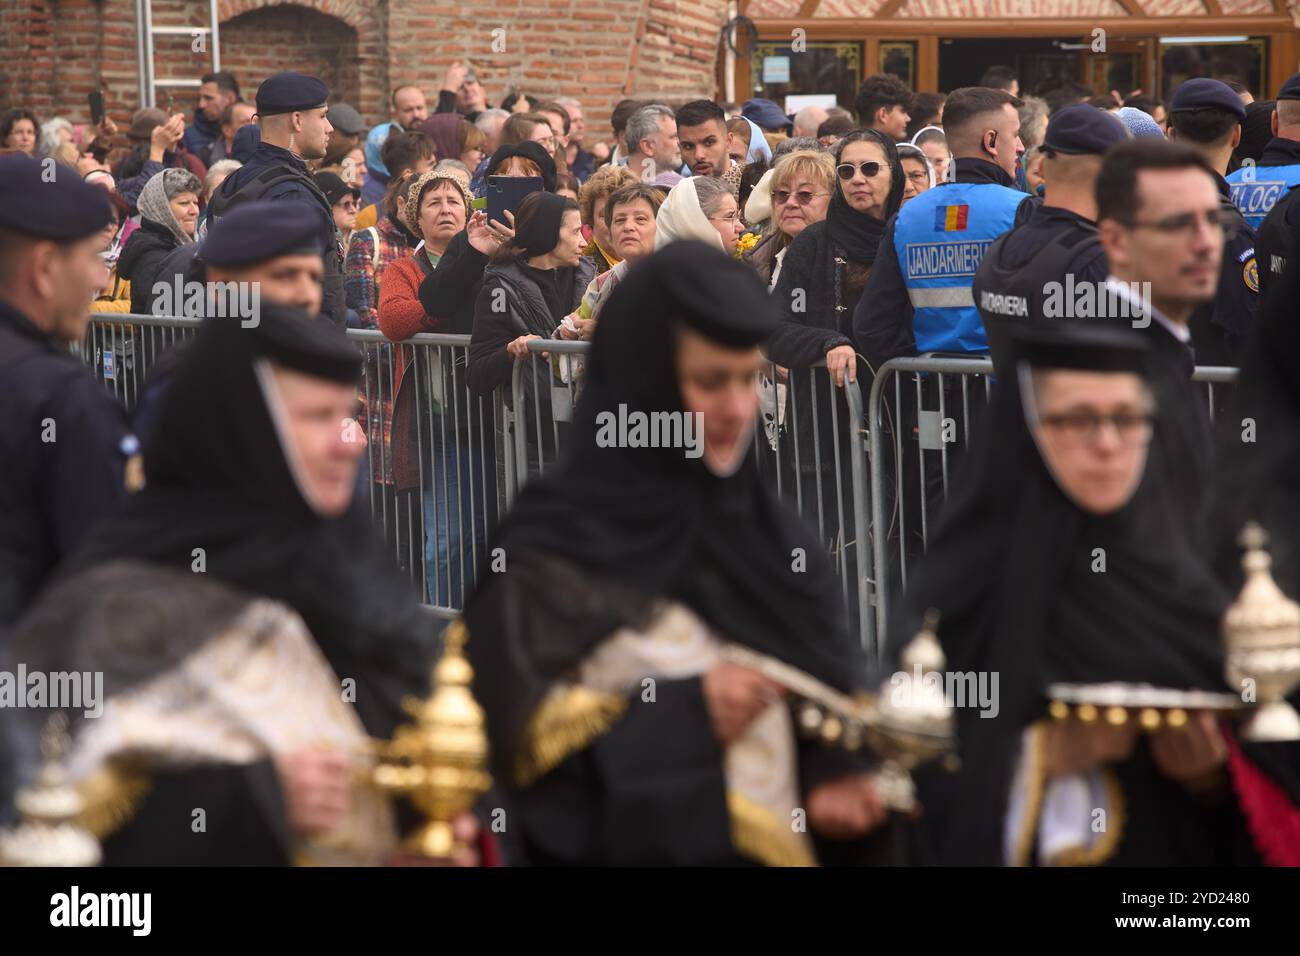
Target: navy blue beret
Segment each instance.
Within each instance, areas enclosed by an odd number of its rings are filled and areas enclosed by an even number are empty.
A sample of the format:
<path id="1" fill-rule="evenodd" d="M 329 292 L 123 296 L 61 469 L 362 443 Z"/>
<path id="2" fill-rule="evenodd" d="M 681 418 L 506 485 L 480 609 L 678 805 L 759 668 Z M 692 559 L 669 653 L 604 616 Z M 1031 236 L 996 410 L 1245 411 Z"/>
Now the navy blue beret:
<path id="1" fill-rule="evenodd" d="M 1284 82 L 1276 98 L 1277 100 L 1290 99 L 1300 99 L 1300 73 L 1296 73 Z"/>
<path id="2" fill-rule="evenodd" d="M 1194 78 L 1186 81 L 1177 88 L 1170 101 L 1169 107 L 1170 111 L 1190 111 L 1215 108 L 1228 111 L 1236 115 L 1238 119 L 1244 121 L 1247 113 L 1239 95 L 1223 82 L 1210 78 Z"/>
<path id="3" fill-rule="evenodd" d="M 790 120 L 779 106 L 774 102 L 767 99 L 756 98 L 745 101 L 742 107 L 742 116 L 766 131 L 773 132 L 786 129 L 790 124 Z"/>
<path id="4" fill-rule="evenodd" d="M 49 160 L 39 160 L 23 155 L 0 156 L 0 227 L 29 237 L 65 242 L 85 238 L 101 230 L 110 220 L 112 212 L 107 193 L 102 187 L 84 182 L 75 169 Z"/>
<path id="5" fill-rule="evenodd" d="M 1129 139 L 1128 131 L 1118 118 L 1104 111 L 1085 104 L 1076 104 L 1059 110 L 1049 119 L 1042 146 L 1044 152 L 1071 155 L 1103 155 L 1112 145 Z"/>
<path id="6" fill-rule="evenodd" d="M 256 106 L 259 117 L 313 109 L 324 106 L 330 95 L 328 87 L 319 78 L 295 72 L 283 72 L 267 78 L 259 87 L 256 94 Z"/>
<path id="7" fill-rule="evenodd" d="M 269 260 L 282 255 L 321 255 L 321 218 L 319 213 L 306 203 L 262 200 L 240 204 L 211 225 L 200 253 L 207 264 L 227 268 L 237 268 Z"/>

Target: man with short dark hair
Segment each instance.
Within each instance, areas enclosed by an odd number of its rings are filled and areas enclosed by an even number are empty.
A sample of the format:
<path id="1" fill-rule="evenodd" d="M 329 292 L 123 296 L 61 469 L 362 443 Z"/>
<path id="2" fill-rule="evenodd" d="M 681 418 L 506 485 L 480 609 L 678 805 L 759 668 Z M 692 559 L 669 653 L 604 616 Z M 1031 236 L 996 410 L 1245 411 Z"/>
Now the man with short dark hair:
<path id="1" fill-rule="evenodd" d="M 391 96 L 391 120 L 402 130 L 412 130 L 429 115 L 426 98 L 419 86 L 409 84 L 395 88 Z"/>
<path id="2" fill-rule="evenodd" d="M 988 245 L 1013 226 L 1019 205 L 1029 197 L 1014 188 L 1016 164 L 1023 150 L 1019 135 L 1019 107 L 1022 102 L 1004 91 L 969 86 L 950 93 L 945 106 L 945 134 L 955 162 L 955 181 L 941 183 L 908 201 L 885 228 L 874 265 L 855 311 L 852 328 L 858 348 L 876 368 L 891 358 L 930 352 L 961 352 L 981 354 L 988 350 L 984 327 L 973 298 L 972 282 Z"/>
<path id="3" fill-rule="evenodd" d="M 886 134 L 894 143 L 903 140 L 910 117 L 908 112 L 913 95 L 908 86 L 892 74 L 875 74 L 864 79 L 855 98 L 855 107 L 860 125 L 867 128 L 874 128 Z"/>
<path id="4" fill-rule="evenodd" d="M 726 115 L 720 106 L 709 100 L 695 100 L 684 105 L 677 111 L 676 120 L 679 146 L 685 166 L 684 175 L 711 176 L 724 179 L 734 196 L 738 196 L 740 175 L 745 164 L 733 160 L 727 153 L 728 130 L 726 124 Z"/>
<path id="5" fill-rule="evenodd" d="M 380 159 L 389 172 L 389 182 L 395 182 L 410 171 L 419 176 L 429 171 L 435 162 L 435 147 L 433 141 L 426 133 L 416 130 L 404 131 L 394 131 L 384 142 L 380 152 Z M 381 200 L 366 205 L 358 212 L 356 230 L 364 230 L 376 225 L 380 217 Z"/>
<path id="6" fill-rule="evenodd" d="M 1237 365 L 1248 330 L 1254 325 L 1262 279 L 1257 263 L 1255 230 L 1248 225 L 1231 200 L 1231 190 L 1225 178 L 1233 151 L 1239 144 L 1246 113 L 1238 95 L 1226 84 L 1210 78 L 1193 78 L 1180 85 L 1170 101 L 1169 138 L 1186 144 L 1204 156 L 1214 168 L 1221 207 L 1236 218 L 1233 234 L 1225 237 L 1222 267 L 1215 298 L 1196 307 L 1189 322 L 1196 348 L 1198 364 L 1216 366 Z"/>
<path id="7" fill-rule="evenodd" d="M 235 77 L 226 71 L 204 74 L 199 89 L 198 105 L 194 112 L 192 121 L 186 128 L 183 139 L 186 149 L 193 154 L 201 157 L 222 133 L 220 124 L 223 113 L 228 106 L 240 100 L 240 90 Z"/>
<path id="8" fill-rule="evenodd" d="M 319 225 L 320 246 L 324 251 L 324 298 L 322 312 L 339 326 L 346 324 L 346 302 L 343 286 L 343 252 L 334 222 L 332 206 L 310 174 L 306 162 L 324 158 L 332 129 L 327 116 L 328 87 L 318 78 L 287 71 L 267 78 L 257 90 L 256 101 L 261 140 L 250 160 L 224 181 L 209 200 L 208 217 L 209 228 L 236 206 L 261 199 L 303 203 L 313 210 Z"/>
<path id="9" fill-rule="evenodd" d="M 240 128 L 253 122 L 256 110 L 252 104 L 239 100 L 228 105 L 222 112 L 219 125 L 220 135 L 212 141 L 206 153 L 199 157 L 209 169 L 217 162 L 231 157 L 235 136 Z"/>
<path id="10" fill-rule="evenodd" d="M 1201 153 L 1182 143 L 1143 137 L 1114 146 L 1106 156 L 1096 182 L 1099 233 L 1111 272 L 1106 286 L 1118 308 L 1116 319 L 1139 330 L 1151 343 L 1154 362 L 1153 381 L 1168 433 L 1169 460 L 1152 463 L 1165 470 L 1167 485 L 1178 499 L 1179 512 L 1189 517 L 1187 532 L 1194 546 L 1204 541 L 1203 502 L 1209 486 L 1212 439 L 1204 398 L 1190 380 L 1196 362 L 1188 322 L 1197 306 L 1213 299 L 1219 280 L 1225 233 L 1238 220 L 1222 208 L 1212 166 Z"/>
<path id="11" fill-rule="evenodd" d="M 445 74 L 443 85 L 439 91 L 436 112 L 441 113 L 459 112 L 471 122 L 475 122 L 481 113 L 487 109 L 487 101 L 486 92 L 472 67 L 457 60 L 452 63 Z"/>
<path id="12" fill-rule="evenodd" d="M 1018 97 L 1020 92 L 1019 83 L 1016 73 L 1011 67 L 1003 65 L 996 65 L 988 68 L 983 75 L 979 85 L 985 87 L 1002 90 Z"/>

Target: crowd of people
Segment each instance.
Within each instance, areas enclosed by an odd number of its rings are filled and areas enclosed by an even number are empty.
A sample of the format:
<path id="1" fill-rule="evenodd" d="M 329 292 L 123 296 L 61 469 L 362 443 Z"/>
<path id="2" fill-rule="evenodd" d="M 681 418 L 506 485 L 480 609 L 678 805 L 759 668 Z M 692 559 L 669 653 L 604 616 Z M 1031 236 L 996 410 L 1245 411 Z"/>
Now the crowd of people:
<path id="1" fill-rule="evenodd" d="M 247 102 L 230 73 L 205 74 L 192 116 L 139 109 L 123 137 L 109 117 L 90 127 L 12 107 L 0 123 L 0 455 L 0 667 L 104 673 L 108 716 L 81 721 L 70 763 L 79 778 L 113 781 L 101 834 L 109 863 L 386 862 L 409 820 L 351 780 L 364 737 L 391 735 L 405 695 L 426 693 L 439 640 L 418 599 L 463 612 L 497 783 L 478 808 L 504 807 L 511 824 L 490 833 L 464 814 L 462 863 L 657 863 L 1300 864 L 1300 744 L 1254 741 L 1213 705 L 1113 706 L 1102 723 L 1052 697 L 1052 686 L 1151 685 L 1201 701 L 1231 699 L 1219 622 L 1243 582 L 1238 537 L 1248 521 L 1265 527 L 1280 590 L 1300 600 L 1294 248 L 1300 221 L 1300 73 L 1264 103 L 1232 79 L 1192 78 L 1161 100 L 1070 85 L 1022 97 L 1014 70 L 994 66 L 979 87 L 917 93 L 892 74 L 866 77 L 852 104 L 794 112 L 773 101 L 625 99 L 612 106 L 608 143 L 589 135 L 582 101 L 511 93 L 494 108 L 473 69 L 454 63 L 432 102 L 419 84 L 392 90 L 388 116 L 373 126 L 312 75 L 277 73 Z M 820 376 L 864 394 L 887 361 L 930 354 L 993 358 L 997 376 L 987 408 L 947 404 L 964 423 L 951 451 L 961 470 L 902 593 L 876 661 L 864 653 L 825 545 L 750 461 L 759 409 Z M 959 772 L 917 771 L 922 817 L 889 803 L 879 753 L 801 737 L 797 701 L 812 681 L 836 701 L 877 688 L 915 634 L 934 629 L 953 672 L 1001 675 L 999 713 L 956 708 Z M 190 282 L 257 288 L 258 315 L 216 313 L 208 296 L 197 336 L 158 358 L 130 416 L 71 355 L 93 313 L 182 315 L 171 289 Z M 553 462 L 502 514 L 477 402 L 500 392 L 524 361 L 528 463 Z M 619 410 L 701 416 L 703 453 L 602 443 L 598 417 Z M 371 502 L 406 495 L 423 511 L 385 530 L 420 542 L 426 576 L 414 593 L 376 539 Z M 1241 366 L 1241 382 L 1216 434 L 1192 376 L 1195 365 Z M 0 736 L 0 818 L 35 759 L 28 728 Z M 796 436 L 832 419 L 831 391 L 774 419 Z M 581 363 L 532 363 L 530 342 L 590 341 Z M 822 451 L 787 467 L 828 489 L 849 471 Z M 906 397 L 889 422 L 902 446 L 921 442 L 921 405 Z M 216 809 L 211 834 L 189 841 L 169 831 L 196 804 Z M 403 345 L 420 332 L 468 335 L 462 357 Z M 583 382 L 558 448 L 554 387 Z M 930 494 L 933 477 L 901 461 L 871 464 Z M 362 356 L 340 329 L 377 330 L 385 343 Z M 521 199 L 491 219 L 494 200 L 518 185 Z M 918 378 L 918 394 L 960 387 Z"/>

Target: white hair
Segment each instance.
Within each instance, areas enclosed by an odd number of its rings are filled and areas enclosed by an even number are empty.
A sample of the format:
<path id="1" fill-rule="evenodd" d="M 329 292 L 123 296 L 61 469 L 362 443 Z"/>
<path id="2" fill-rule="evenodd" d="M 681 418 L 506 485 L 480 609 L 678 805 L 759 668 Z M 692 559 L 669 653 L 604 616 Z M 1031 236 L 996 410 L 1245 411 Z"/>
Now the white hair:
<path id="1" fill-rule="evenodd" d="M 672 109 L 665 105 L 659 104 L 653 104 L 644 107 L 635 112 L 628 120 L 625 131 L 625 138 L 630 152 L 635 151 L 643 140 L 652 136 L 659 131 L 660 120 L 664 118 L 673 119 L 675 115 Z"/>
<path id="2" fill-rule="evenodd" d="M 497 108 L 490 108 L 482 111 L 476 119 L 475 126 L 487 135 L 491 136 L 494 132 L 493 127 L 493 123 L 499 119 L 502 123 L 511 116 L 508 111 Z"/>

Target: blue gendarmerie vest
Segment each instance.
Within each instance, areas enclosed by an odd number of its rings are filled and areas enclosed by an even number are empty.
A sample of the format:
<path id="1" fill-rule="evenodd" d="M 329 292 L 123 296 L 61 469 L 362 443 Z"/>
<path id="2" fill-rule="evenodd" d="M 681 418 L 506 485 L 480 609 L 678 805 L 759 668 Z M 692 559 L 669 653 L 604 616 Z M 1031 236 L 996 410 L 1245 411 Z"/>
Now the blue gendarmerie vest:
<path id="1" fill-rule="evenodd" d="M 1300 183 L 1300 142 L 1276 136 L 1267 144 L 1258 164 L 1241 168 L 1225 177 L 1231 189 L 1231 200 L 1252 228 L 1258 230 L 1269 212 L 1281 197 Z"/>
<path id="2" fill-rule="evenodd" d="M 900 268 L 914 311 L 913 326 L 917 352 L 988 352 L 988 345 L 983 324 L 973 299 L 972 282 L 985 252 L 994 240 L 1013 227 L 1017 209 L 1027 194 L 995 183 L 957 183 L 941 184 L 911 199 L 899 212 L 895 221 L 894 240 Z"/>
<path id="3" fill-rule="evenodd" d="M 1234 204 L 1242 213 L 1248 224 L 1257 229 L 1279 199 L 1292 188 L 1300 184 L 1300 165 L 1271 167 L 1255 166 L 1240 168 L 1226 177 L 1231 189 L 1231 197 Z"/>

